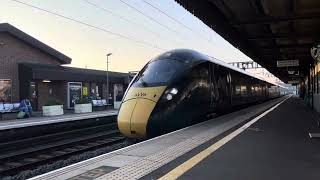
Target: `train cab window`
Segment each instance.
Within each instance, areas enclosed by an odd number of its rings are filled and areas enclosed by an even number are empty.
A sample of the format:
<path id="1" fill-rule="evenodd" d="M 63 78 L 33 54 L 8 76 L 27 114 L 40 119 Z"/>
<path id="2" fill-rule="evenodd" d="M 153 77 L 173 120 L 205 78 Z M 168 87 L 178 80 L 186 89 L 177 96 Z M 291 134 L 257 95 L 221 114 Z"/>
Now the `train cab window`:
<path id="1" fill-rule="evenodd" d="M 155 86 L 164 85 L 168 83 L 176 74 L 186 69 L 186 65 L 182 62 L 175 60 L 168 59 L 166 60 L 159 60 L 153 61 L 146 65 L 146 66 L 139 74 L 134 83 L 135 86 Z"/>

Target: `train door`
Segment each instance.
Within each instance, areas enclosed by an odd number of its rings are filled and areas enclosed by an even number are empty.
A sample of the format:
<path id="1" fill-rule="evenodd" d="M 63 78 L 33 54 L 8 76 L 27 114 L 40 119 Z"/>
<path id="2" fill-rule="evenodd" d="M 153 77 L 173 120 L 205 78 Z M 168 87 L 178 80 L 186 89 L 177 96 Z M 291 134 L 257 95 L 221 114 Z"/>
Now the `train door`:
<path id="1" fill-rule="evenodd" d="M 218 111 L 225 112 L 229 111 L 231 107 L 231 91 L 230 82 L 231 80 L 230 75 L 228 69 L 224 67 L 219 65 L 215 65 L 214 68 L 214 76 L 216 84 L 216 93 L 215 100 L 217 104 L 217 107 Z"/>
<path id="2" fill-rule="evenodd" d="M 233 90 L 232 81 L 232 77 L 229 69 L 227 69 L 227 79 L 228 84 L 227 86 L 228 88 L 227 91 L 228 89 L 227 94 L 229 96 L 227 96 L 229 103 L 229 107 L 231 108 L 233 101 L 232 103 Z"/>
<path id="3" fill-rule="evenodd" d="M 231 88 L 233 92 L 232 93 L 231 100 L 232 98 L 231 102 L 232 100 L 232 106 L 237 106 L 241 104 L 241 85 L 240 87 L 241 80 L 240 73 L 233 70 L 231 70 L 231 84 L 232 88 Z"/>
<path id="4" fill-rule="evenodd" d="M 203 115 L 209 112 L 210 110 L 211 97 L 210 96 L 210 84 L 209 63 L 206 62 L 198 65 L 193 69 L 190 75 L 191 80 L 189 81 L 192 82 L 187 89 L 190 89 L 190 98 L 188 105 L 190 109 L 191 107 L 190 112 L 194 113 L 193 114 L 192 117 L 198 117 L 199 115 Z"/>
<path id="5" fill-rule="evenodd" d="M 215 67 L 214 69 L 215 64 L 210 63 L 209 66 L 209 72 L 210 88 L 210 109 L 213 113 L 216 107 L 216 97 L 219 96 L 218 92 L 217 85 L 215 77 Z"/>

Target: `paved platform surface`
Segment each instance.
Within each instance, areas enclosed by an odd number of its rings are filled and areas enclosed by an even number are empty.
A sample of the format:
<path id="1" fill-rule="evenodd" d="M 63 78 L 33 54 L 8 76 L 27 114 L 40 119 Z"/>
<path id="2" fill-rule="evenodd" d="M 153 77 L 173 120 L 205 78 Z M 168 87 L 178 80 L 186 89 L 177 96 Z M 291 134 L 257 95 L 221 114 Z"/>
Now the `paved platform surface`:
<path id="1" fill-rule="evenodd" d="M 161 173 L 157 173 L 159 168 L 166 167 L 190 152 L 201 147 L 204 144 L 214 139 L 224 135 L 224 133 L 229 132 L 272 107 L 285 99 L 287 97 L 283 97 L 238 111 L 233 113 L 218 117 L 208 121 L 189 127 L 136 144 L 90 159 L 38 176 L 33 178 L 35 180 L 53 179 L 57 180 L 64 179 L 84 179 L 88 180 L 95 179 L 137 179 L 142 178 L 153 179 L 160 177 Z M 151 173 L 151 177 L 147 175 Z"/>
<path id="2" fill-rule="evenodd" d="M 0 130 L 4 130 L 18 128 L 33 126 L 50 124 L 63 122 L 80 120 L 94 118 L 109 116 L 113 116 L 118 114 L 118 110 L 107 110 L 105 111 L 98 111 L 90 113 L 72 114 L 67 114 L 59 116 L 45 117 L 33 117 L 24 119 L 4 120 L 0 121 Z"/>
<path id="3" fill-rule="evenodd" d="M 310 139 L 308 134 L 309 130 L 316 127 L 316 121 L 319 120 L 319 115 L 304 105 L 303 100 L 293 97 L 283 103 L 277 108 L 267 114 L 247 129 L 194 166 L 188 170 L 179 168 L 183 172 L 179 179 L 196 179 L 243 180 L 271 180 L 282 180 L 286 179 L 295 180 L 320 180 L 320 139 Z M 206 142 L 201 148 L 190 152 L 163 167 L 144 177 L 144 179 L 154 179 L 168 175 L 173 172 L 179 170 L 178 166 L 188 161 L 192 157 L 202 152 L 217 141 Z"/>

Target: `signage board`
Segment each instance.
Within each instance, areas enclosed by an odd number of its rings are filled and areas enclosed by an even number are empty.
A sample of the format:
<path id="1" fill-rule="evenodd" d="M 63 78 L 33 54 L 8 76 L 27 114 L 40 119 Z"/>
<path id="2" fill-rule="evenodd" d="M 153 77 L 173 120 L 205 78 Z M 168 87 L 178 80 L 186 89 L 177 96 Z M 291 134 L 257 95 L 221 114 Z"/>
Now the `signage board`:
<path id="1" fill-rule="evenodd" d="M 82 83 L 80 82 L 68 82 L 68 108 L 74 108 L 74 105 L 77 100 L 81 99 L 82 95 Z"/>
<path id="2" fill-rule="evenodd" d="M 299 60 L 279 60 L 281 61 L 277 61 L 277 67 L 286 67 L 299 66 Z"/>
<path id="3" fill-rule="evenodd" d="M 84 96 L 88 96 L 89 95 L 88 92 L 88 87 L 83 87 L 82 92 L 83 97 Z"/>

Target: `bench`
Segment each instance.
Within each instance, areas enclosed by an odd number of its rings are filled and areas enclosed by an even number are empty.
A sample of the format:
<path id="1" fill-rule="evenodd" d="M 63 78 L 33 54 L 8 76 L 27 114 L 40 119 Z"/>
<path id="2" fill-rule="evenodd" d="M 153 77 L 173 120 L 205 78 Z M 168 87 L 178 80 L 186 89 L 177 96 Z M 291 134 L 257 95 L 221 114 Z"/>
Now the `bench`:
<path id="1" fill-rule="evenodd" d="M 10 113 L 15 113 L 19 112 L 20 104 L 21 103 L 5 103 L 1 102 L 0 105 L 0 120 L 4 119 L 3 118 L 3 114 Z"/>
<path id="2" fill-rule="evenodd" d="M 107 104 L 107 103 L 106 99 L 103 99 L 99 100 L 92 100 L 92 105 L 95 106 L 106 106 Z"/>
<path id="3" fill-rule="evenodd" d="M 105 110 L 107 106 L 111 105 L 112 104 L 108 104 L 106 99 L 101 99 L 99 100 L 92 100 L 92 105 L 94 109 L 95 106 L 97 110 L 98 109 L 101 110 L 99 109 Z"/>

